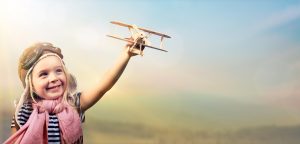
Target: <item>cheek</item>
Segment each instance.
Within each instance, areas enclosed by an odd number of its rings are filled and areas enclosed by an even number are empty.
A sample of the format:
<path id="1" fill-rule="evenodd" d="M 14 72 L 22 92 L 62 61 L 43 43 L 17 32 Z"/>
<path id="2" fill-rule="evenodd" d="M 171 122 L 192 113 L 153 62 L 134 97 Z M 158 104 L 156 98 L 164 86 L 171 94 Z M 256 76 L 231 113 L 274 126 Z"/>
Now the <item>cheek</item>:
<path id="1" fill-rule="evenodd" d="M 33 80 L 32 85 L 35 92 L 39 92 L 38 93 L 43 91 L 47 84 L 46 82 L 41 81 L 37 80 Z"/>
<path id="2" fill-rule="evenodd" d="M 61 79 L 60 77 L 62 83 L 63 83 L 65 89 L 67 86 L 67 78 L 64 74 L 62 77 L 61 75 Z"/>

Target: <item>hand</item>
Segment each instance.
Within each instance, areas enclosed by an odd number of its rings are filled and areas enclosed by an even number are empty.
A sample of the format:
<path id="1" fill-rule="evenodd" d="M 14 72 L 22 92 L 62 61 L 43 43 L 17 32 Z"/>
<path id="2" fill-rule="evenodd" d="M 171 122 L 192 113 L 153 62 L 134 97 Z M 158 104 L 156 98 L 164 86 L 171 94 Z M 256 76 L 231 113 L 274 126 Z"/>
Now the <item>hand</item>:
<path id="1" fill-rule="evenodd" d="M 143 55 L 143 51 L 145 47 L 145 46 L 142 45 L 141 47 L 139 44 L 136 44 L 139 43 L 144 43 L 142 39 L 138 39 L 136 43 L 134 43 L 132 42 L 128 42 L 125 47 L 126 48 L 129 55 L 132 56 L 139 55 Z M 133 41 L 135 40 L 131 37 L 129 38 L 124 38 L 131 41 Z"/>

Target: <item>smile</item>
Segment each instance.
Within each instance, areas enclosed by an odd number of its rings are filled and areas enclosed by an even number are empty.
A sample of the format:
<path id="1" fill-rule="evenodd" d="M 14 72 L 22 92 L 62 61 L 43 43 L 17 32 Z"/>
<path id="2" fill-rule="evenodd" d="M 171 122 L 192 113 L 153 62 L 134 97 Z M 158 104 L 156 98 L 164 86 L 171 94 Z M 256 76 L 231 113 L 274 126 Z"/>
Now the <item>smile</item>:
<path id="1" fill-rule="evenodd" d="M 54 86 L 46 88 L 46 90 L 49 90 L 58 88 L 63 85 L 56 85 L 58 86 Z"/>

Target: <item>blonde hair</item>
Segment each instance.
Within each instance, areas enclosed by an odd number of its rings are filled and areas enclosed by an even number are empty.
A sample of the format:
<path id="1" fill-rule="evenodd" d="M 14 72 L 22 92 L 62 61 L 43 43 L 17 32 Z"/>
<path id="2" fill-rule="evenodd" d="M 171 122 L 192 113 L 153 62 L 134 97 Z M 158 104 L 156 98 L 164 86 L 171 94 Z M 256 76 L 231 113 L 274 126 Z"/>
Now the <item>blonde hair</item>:
<path id="1" fill-rule="evenodd" d="M 15 119 L 18 125 L 20 126 L 20 124 L 17 119 L 18 114 L 23 104 L 31 100 L 35 103 L 37 103 L 37 101 L 35 97 L 34 98 L 34 94 L 32 82 L 31 76 L 32 78 L 32 71 L 37 63 L 41 60 L 49 56 L 54 56 L 60 59 L 61 65 L 62 63 L 63 70 L 66 76 L 66 88 L 64 92 L 62 102 L 70 105 L 74 108 L 76 109 L 75 102 L 75 94 L 77 89 L 77 85 L 75 77 L 70 74 L 65 66 L 65 65 L 61 57 L 54 53 L 48 53 L 44 54 L 37 60 L 35 62 L 28 70 L 25 77 L 25 87 L 23 92 L 16 106 L 15 117 Z"/>

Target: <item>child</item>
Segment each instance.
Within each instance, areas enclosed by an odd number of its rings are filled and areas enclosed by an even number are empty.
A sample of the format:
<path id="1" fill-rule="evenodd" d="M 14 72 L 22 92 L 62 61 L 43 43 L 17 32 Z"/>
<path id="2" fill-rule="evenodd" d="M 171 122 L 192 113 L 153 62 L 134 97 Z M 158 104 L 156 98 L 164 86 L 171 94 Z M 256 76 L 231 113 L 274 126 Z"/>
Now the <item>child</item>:
<path id="1" fill-rule="evenodd" d="M 63 57 L 60 48 L 55 47 L 50 43 L 38 43 L 26 49 L 20 57 L 18 70 L 20 79 L 24 87 L 24 91 L 21 96 L 16 108 L 15 114 L 12 121 L 12 131 L 13 135 L 7 140 L 4 143 L 8 144 L 15 143 L 83 143 L 83 137 L 81 123 L 84 122 L 84 112 L 96 103 L 117 81 L 126 67 L 130 57 L 136 55 L 132 51 L 132 44 L 126 44 L 127 47 L 121 55 L 116 64 L 105 75 L 100 83 L 88 91 L 78 92 L 76 90 L 76 80 L 67 70 L 63 61 Z"/>

